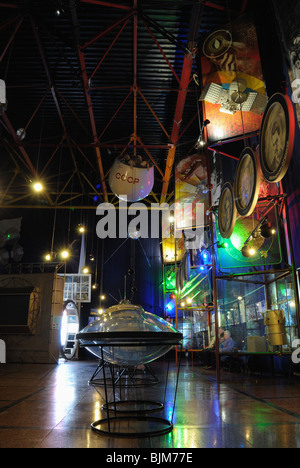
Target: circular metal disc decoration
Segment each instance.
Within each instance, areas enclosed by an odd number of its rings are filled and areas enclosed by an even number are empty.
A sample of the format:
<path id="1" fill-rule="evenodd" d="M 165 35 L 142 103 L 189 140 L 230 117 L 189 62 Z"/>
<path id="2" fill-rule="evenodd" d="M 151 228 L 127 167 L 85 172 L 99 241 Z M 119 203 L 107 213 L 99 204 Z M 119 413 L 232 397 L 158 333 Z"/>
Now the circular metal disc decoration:
<path id="1" fill-rule="evenodd" d="M 229 30 L 217 30 L 207 37 L 204 43 L 203 48 L 203 52 L 206 57 L 213 59 L 220 57 L 228 51 L 232 45 L 232 36 Z"/>
<path id="2" fill-rule="evenodd" d="M 261 177 L 256 156 L 253 150 L 248 147 L 241 153 L 235 176 L 234 185 L 235 202 L 238 213 L 243 217 L 250 216 L 253 212 L 257 203 L 261 181 Z"/>
<path id="3" fill-rule="evenodd" d="M 259 152 L 261 167 L 263 175 L 268 182 L 275 183 L 279 182 L 285 175 L 288 169 L 293 150 L 295 138 L 295 119 L 293 106 L 289 97 L 277 92 L 270 99 L 265 111 L 262 122 L 260 138 L 260 150 Z"/>
<path id="4" fill-rule="evenodd" d="M 236 220 L 237 212 L 234 199 L 234 194 L 232 184 L 228 182 L 223 186 L 222 190 L 219 203 L 218 220 L 218 225 L 221 236 L 226 239 L 230 237 L 234 229 L 235 224 Z"/>

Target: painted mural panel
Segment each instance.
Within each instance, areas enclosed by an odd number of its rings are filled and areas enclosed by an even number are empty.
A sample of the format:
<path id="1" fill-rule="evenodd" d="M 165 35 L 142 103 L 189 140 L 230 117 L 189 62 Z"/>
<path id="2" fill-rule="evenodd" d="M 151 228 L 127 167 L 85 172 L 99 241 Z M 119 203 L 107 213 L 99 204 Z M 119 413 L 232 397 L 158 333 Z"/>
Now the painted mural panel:
<path id="1" fill-rule="evenodd" d="M 295 104 L 297 114 L 298 124 L 300 124 L 300 0 L 287 0 L 283 2 L 280 0 L 275 0 L 274 5 L 277 19 L 280 31 L 281 40 L 283 47 L 287 65 L 290 80 L 292 88 L 292 99 Z"/>
<path id="2" fill-rule="evenodd" d="M 267 100 L 255 27 L 252 21 L 247 19 L 240 19 L 233 23 L 213 32 L 203 39 L 199 47 L 201 58 L 200 58 L 202 77 L 202 93 L 199 100 L 204 102 L 203 110 L 210 123 L 207 127 L 207 135 L 209 142 L 217 141 L 254 132 L 260 129 L 263 113 L 267 104 Z"/>

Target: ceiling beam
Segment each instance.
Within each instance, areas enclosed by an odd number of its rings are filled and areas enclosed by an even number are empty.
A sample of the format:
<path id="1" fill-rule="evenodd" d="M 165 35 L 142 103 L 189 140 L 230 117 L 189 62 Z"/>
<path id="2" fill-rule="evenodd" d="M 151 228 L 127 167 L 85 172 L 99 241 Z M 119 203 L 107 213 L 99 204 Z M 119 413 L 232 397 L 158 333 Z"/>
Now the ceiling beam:
<path id="1" fill-rule="evenodd" d="M 7 8 L 18 9 L 19 7 L 20 6 L 12 4 L 4 3 L 1 2 L 0 5 L 0 7 Z"/>
<path id="2" fill-rule="evenodd" d="M 109 7 L 112 8 L 127 10 L 132 10 L 132 8 L 128 6 L 122 5 L 115 3 L 107 2 L 99 0 L 81 0 L 82 3 L 87 3 L 92 4 Z"/>
<path id="3" fill-rule="evenodd" d="M 173 146 L 169 150 L 166 163 L 165 175 L 164 176 L 161 197 L 161 203 L 164 203 L 167 195 L 172 172 L 175 159 L 176 148 L 176 144 L 178 143 L 180 127 L 182 122 L 183 113 L 187 94 L 187 89 L 189 85 L 193 62 L 193 55 L 189 52 L 185 57 L 183 67 L 181 79 L 180 84 L 180 90 L 178 95 L 171 137 L 171 142 Z"/>
<path id="4" fill-rule="evenodd" d="M 103 166 L 101 154 L 98 144 L 99 144 L 95 119 L 92 100 L 89 91 L 90 89 L 85 60 L 85 56 L 79 42 L 79 24 L 77 14 L 76 4 L 74 0 L 70 0 L 69 4 L 70 6 L 72 24 L 74 32 L 75 46 L 76 46 L 78 58 L 80 66 L 82 79 L 83 83 L 84 93 L 88 109 L 88 113 L 93 137 L 93 142 L 95 147 L 95 151 L 96 157 L 104 200 L 106 202 L 108 201 L 108 197 L 104 171 Z M 84 3 L 90 3 L 89 1 Z"/>
<path id="5" fill-rule="evenodd" d="M 89 91 L 89 82 L 86 67 L 84 54 L 78 46 L 78 52 L 82 75 L 84 87 L 84 91 L 87 104 L 90 121 L 94 142 L 95 146 L 99 142 L 97 134 L 97 131 L 95 119 L 92 100 Z M 108 201 L 107 195 L 107 191 L 103 166 L 101 154 L 100 150 L 98 146 L 96 146 L 95 149 L 101 183 L 105 201 Z"/>
<path id="6" fill-rule="evenodd" d="M 59 117 L 64 133 L 69 149 L 77 174 L 80 183 L 83 190 L 83 185 L 80 177 L 77 164 L 76 159 L 73 152 L 66 126 L 64 121 L 62 112 L 59 103 L 55 88 L 53 83 L 49 67 L 46 58 L 43 48 L 40 36 L 34 19 L 32 15 L 30 15 L 30 20 L 34 34 L 40 54 L 46 75 L 47 75 L 49 86 Z"/>
<path id="7" fill-rule="evenodd" d="M 25 162 L 28 168 L 34 177 L 38 177 L 38 175 L 36 169 L 33 164 L 29 156 L 24 147 L 20 142 L 14 129 L 6 113 L 3 113 L 1 117 L 6 127 L 6 128 L 12 137 L 14 141 L 18 144 L 18 147 L 24 158 L 24 162 Z"/>
<path id="8" fill-rule="evenodd" d="M 184 59 L 176 107 L 173 123 L 173 127 L 171 135 L 171 143 L 173 146 L 169 150 L 166 163 L 165 173 L 163 181 L 161 196 L 161 203 L 164 203 L 166 199 L 171 178 L 175 159 L 176 148 L 180 135 L 180 129 L 188 90 L 191 79 L 191 76 L 195 50 L 196 50 L 199 31 L 201 23 L 204 5 L 204 0 L 196 0 L 193 7 L 191 14 L 188 37 L 188 43 Z"/>

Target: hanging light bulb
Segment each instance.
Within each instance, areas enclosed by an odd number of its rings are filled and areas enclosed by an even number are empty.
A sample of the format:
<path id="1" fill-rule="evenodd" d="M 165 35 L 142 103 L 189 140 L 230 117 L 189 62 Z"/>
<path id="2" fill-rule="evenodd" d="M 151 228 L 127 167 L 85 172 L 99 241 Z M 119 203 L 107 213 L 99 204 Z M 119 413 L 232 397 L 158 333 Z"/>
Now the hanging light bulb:
<path id="1" fill-rule="evenodd" d="M 43 185 L 39 182 L 34 182 L 33 185 L 33 189 L 37 192 L 41 192 L 43 189 Z"/>
<path id="2" fill-rule="evenodd" d="M 69 257 L 69 253 L 68 250 L 64 250 L 61 252 L 61 256 L 63 259 L 67 259 Z"/>

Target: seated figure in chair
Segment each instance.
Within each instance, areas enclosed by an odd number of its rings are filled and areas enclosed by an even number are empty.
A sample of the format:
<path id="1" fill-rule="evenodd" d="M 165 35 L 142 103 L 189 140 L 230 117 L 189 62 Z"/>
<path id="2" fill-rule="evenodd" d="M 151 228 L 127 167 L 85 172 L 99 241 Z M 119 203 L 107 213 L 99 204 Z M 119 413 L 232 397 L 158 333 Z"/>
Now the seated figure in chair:
<path id="1" fill-rule="evenodd" d="M 235 344 L 234 340 L 232 339 L 230 331 L 226 330 L 224 333 L 224 341 L 220 343 L 220 353 L 231 352 L 234 350 Z"/>
<path id="2" fill-rule="evenodd" d="M 219 350 L 220 354 L 228 352 L 233 352 L 233 351 L 235 347 L 235 343 L 231 336 L 231 332 L 226 330 L 224 333 L 224 341 L 220 344 L 220 348 Z M 231 358 L 228 356 L 222 356 L 221 358 L 221 362 L 225 363 L 230 361 Z"/>

